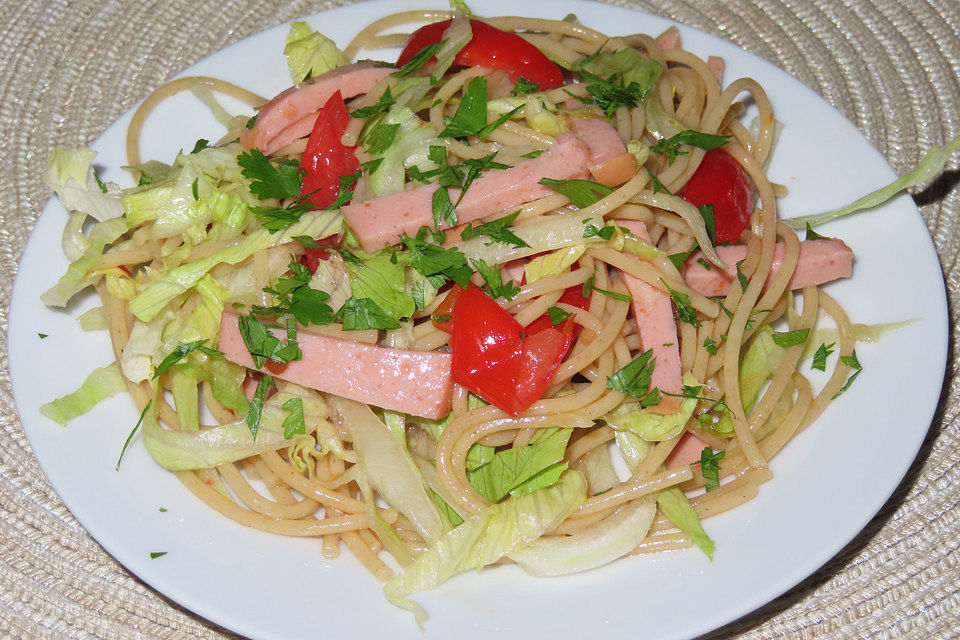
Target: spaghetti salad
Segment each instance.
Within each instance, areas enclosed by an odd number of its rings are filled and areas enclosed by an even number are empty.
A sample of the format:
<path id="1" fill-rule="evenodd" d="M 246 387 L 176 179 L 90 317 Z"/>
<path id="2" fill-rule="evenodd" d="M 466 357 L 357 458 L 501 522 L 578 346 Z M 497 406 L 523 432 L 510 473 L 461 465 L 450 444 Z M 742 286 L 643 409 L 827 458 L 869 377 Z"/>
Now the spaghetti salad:
<path id="1" fill-rule="evenodd" d="M 295 85 L 269 100 L 210 77 L 180 79 L 156 91 L 133 116 L 128 155 L 139 185 L 126 189 L 98 180 L 87 150 L 56 150 L 46 176 L 70 214 L 62 240 L 71 268 L 42 298 L 61 307 L 86 286 L 96 287 L 118 362 L 91 375 L 78 392 L 45 406 L 44 413 L 63 423 L 110 394 L 126 388 L 142 412 L 137 428 L 150 454 L 207 504 L 242 524 L 285 535 L 318 537 L 326 558 L 346 547 L 380 580 L 390 601 L 423 614 L 409 596 L 470 568 L 511 560 L 536 576 L 579 572 L 628 555 L 697 546 L 710 558 L 715 548 L 701 520 L 746 502 L 771 475 L 766 462 L 852 384 L 861 367 L 854 348 L 864 334 L 820 285 L 850 275 L 853 255 L 844 242 L 807 231 L 803 240 L 775 214 L 778 188 L 762 170 L 774 143 L 773 115 L 762 87 L 749 78 L 723 82 L 723 59 L 702 60 L 682 49 L 677 32 L 611 38 L 570 20 L 473 17 L 463 7 L 404 36 L 391 35 L 395 27 L 438 19 L 436 12 L 404 12 L 372 22 L 343 51 L 301 22 L 293 25 L 285 50 Z M 136 140 L 146 114 L 164 98 L 184 89 L 215 105 L 214 91 L 247 100 L 257 113 L 233 118 L 215 106 L 229 132 L 215 143 L 203 140 L 168 164 L 140 159 Z M 359 51 L 400 44 L 404 49 L 395 63 L 351 62 Z M 738 121 L 744 94 L 757 105 L 760 127 L 753 132 Z M 933 152 L 921 180 L 955 148 Z M 827 381 L 815 391 L 805 373 L 820 370 Z M 625 460 L 630 476 L 616 474 L 614 457 Z M 829 315 L 836 329 L 818 326 Z"/>

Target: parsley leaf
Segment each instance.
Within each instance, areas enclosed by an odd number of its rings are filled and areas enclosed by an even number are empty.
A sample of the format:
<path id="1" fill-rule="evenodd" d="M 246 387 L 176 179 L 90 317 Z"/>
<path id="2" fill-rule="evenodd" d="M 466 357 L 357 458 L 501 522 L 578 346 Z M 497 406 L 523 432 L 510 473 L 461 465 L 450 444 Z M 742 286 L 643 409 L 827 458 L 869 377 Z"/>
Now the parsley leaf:
<path id="1" fill-rule="evenodd" d="M 427 242 L 426 237 L 430 230 L 423 226 L 414 239 L 408 236 L 400 236 L 401 240 L 411 252 L 411 265 L 430 280 L 435 287 L 439 287 L 448 280 L 453 280 L 462 287 L 466 287 L 469 282 L 472 271 L 467 264 L 466 257 L 460 250 L 454 247 L 446 248 Z"/>
<path id="2" fill-rule="evenodd" d="M 594 287 L 595 278 L 595 274 L 592 275 L 583 283 L 581 291 L 581 296 L 584 298 L 589 298 L 592 294 Z"/>
<path id="3" fill-rule="evenodd" d="M 44 338 L 48 337 L 48 334 L 44 333 L 40 333 L 36 334 L 38 335 L 40 339 L 44 339 Z"/>
<path id="4" fill-rule="evenodd" d="M 302 202 L 285 208 L 281 207 L 251 207 L 251 211 L 256 219 L 260 221 L 264 228 L 273 233 L 286 229 L 299 221 L 302 216 L 313 208 L 313 204 L 306 202 Z"/>
<path id="5" fill-rule="evenodd" d="M 334 322 L 335 315 L 332 309 L 326 302 L 330 297 L 326 292 L 303 286 L 293 291 L 289 308 L 290 312 L 300 325 L 328 325 Z"/>
<path id="6" fill-rule="evenodd" d="M 282 425 L 284 429 L 284 438 L 289 439 L 296 435 L 305 433 L 305 421 L 303 404 L 301 398 L 290 398 L 282 405 L 282 409 L 288 411 L 289 415 L 285 417 Z"/>
<path id="7" fill-rule="evenodd" d="M 463 94 L 462 100 L 452 118 L 450 118 L 445 129 L 440 133 L 438 137 L 465 137 L 478 132 L 487 124 L 487 80 L 483 77 L 475 77 L 469 83 Z"/>
<path id="8" fill-rule="evenodd" d="M 245 124 L 245 128 L 248 129 L 252 129 L 255 125 L 257 121 L 257 115 L 254 115 L 249 118 Z"/>
<path id="9" fill-rule="evenodd" d="M 351 298 L 346 301 L 337 314 L 342 319 L 343 329 L 346 331 L 376 329 L 399 329 L 399 323 L 396 319 L 386 312 L 371 298 Z"/>
<path id="10" fill-rule="evenodd" d="M 108 189 L 106 185 L 99 176 L 96 171 L 93 171 L 93 176 L 98 187 L 102 193 L 106 194 L 108 193 Z"/>
<path id="11" fill-rule="evenodd" d="M 435 228 L 438 229 L 445 223 L 449 227 L 457 225 L 457 214 L 456 209 L 450 199 L 448 189 L 441 186 L 432 194 L 432 210 Z"/>
<path id="12" fill-rule="evenodd" d="M 502 297 L 509 301 L 519 293 L 519 288 L 511 279 L 504 283 L 499 268 L 489 266 L 483 259 L 471 259 L 470 261 L 474 268 L 483 278 L 490 289 L 491 298 L 495 298 Z"/>
<path id="13" fill-rule="evenodd" d="M 521 95 L 540 91 L 539 85 L 522 77 L 520 77 L 511 91 L 511 96 L 515 97 Z"/>
<path id="14" fill-rule="evenodd" d="M 191 342 L 181 342 L 170 354 L 166 356 L 156 368 L 153 379 L 157 378 L 192 352 L 198 350 L 209 356 L 224 356 L 223 352 L 203 346 L 207 342 L 206 338 Z"/>
<path id="15" fill-rule="evenodd" d="M 544 151 L 541 149 L 537 149 L 523 155 L 520 157 L 533 159 L 538 157 L 543 154 Z"/>
<path id="16" fill-rule="evenodd" d="M 584 228 L 582 238 L 599 237 L 607 241 L 611 239 L 616 230 L 616 226 L 604 226 L 599 228 L 593 224 L 587 224 Z"/>
<path id="17" fill-rule="evenodd" d="M 656 359 L 653 355 L 652 350 L 648 350 L 608 378 L 607 388 L 638 398 L 645 398 L 650 391 L 649 387 Z"/>
<path id="18" fill-rule="evenodd" d="M 281 364 L 300 359 L 302 355 L 294 335 L 294 339 L 284 343 L 272 334 L 268 326 L 261 322 L 252 314 L 239 317 L 239 329 L 245 345 L 251 355 L 256 367 L 261 368 L 268 359 Z"/>
<path id="19" fill-rule="evenodd" d="M 658 193 L 659 191 L 663 191 L 669 195 L 673 194 L 666 188 L 655 174 L 649 169 L 647 169 L 648 174 L 651 180 L 651 184 L 653 188 L 653 193 Z"/>
<path id="20" fill-rule="evenodd" d="M 720 486 L 719 478 L 720 462 L 725 457 L 725 451 L 719 451 L 714 453 L 710 447 L 706 447 L 702 450 L 700 460 L 701 472 L 703 476 L 707 481 L 705 487 L 706 492 L 716 489 Z"/>
<path id="21" fill-rule="evenodd" d="M 718 352 L 717 344 L 715 341 L 709 338 L 706 338 L 703 343 L 703 346 L 706 351 L 712 355 L 714 355 Z"/>
<path id="22" fill-rule="evenodd" d="M 586 82 L 586 90 L 593 97 L 580 99 L 585 102 L 595 104 L 602 109 L 607 116 L 612 116 L 621 106 L 632 108 L 638 106 L 640 100 L 648 93 L 649 89 L 645 89 L 638 83 L 634 81 L 626 83 L 615 74 L 606 79 L 585 71 L 580 72 Z"/>
<path id="23" fill-rule="evenodd" d="M 652 153 L 668 155 L 669 164 L 672 164 L 678 155 L 684 155 L 689 152 L 679 150 L 680 145 L 687 145 L 696 147 L 706 150 L 722 147 L 726 144 L 730 137 L 721 135 L 709 134 L 687 129 L 669 138 L 660 140 L 649 148 Z"/>
<path id="24" fill-rule="evenodd" d="M 250 191 L 261 200 L 274 198 L 281 199 L 300 195 L 302 179 L 299 164 L 292 160 L 284 160 L 274 163 L 267 159 L 262 152 L 257 149 L 251 149 L 236 156 L 238 163 L 242 168 L 241 174 L 251 180 Z"/>
<path id="25" fill-rule="evenodd" d="M 164 552 L 151 552 L 149 555 L 151 559 L 156 559 L 161 557 L 167 554 L 169 552 L 162 551 Z"/>
<path id="26" fill-rule="evenodd" d="M 255 441 L 258 432 L 264 404 L 268 390 L 272 382 L 272 378 L 268 375 L 264 375 L 259 380 L 253 397 L 249 405 L 246 419 L 248 427 Z"/>
<path id="27" fill-rule="evenodd" d="M 682 252 L 668 255 L 668 258 L 678 271 L 680 270 L 686 260 L 692 252 L 692 250 L 687 252 Z"/>
<path id="28" fill-rule="evenodd" d="M 741 265 L 747 260 L 745 258 L 736 263 L 736 275 L 742 291 L 746 289 L 749 283 L 748 280 L 741 270 Z"/>
<path id="29" fill-rule="evenodd" d="M 847 390 L 862 371 L 862 367 L 857 358 L 855 350 L 853 350 L 850 356 L 841 356 L 840 361 L 852 368 L 854 372 L 848 379 L 841 389 L 834 395 L 832 399 L 836 398 Z"/>
<path id="30" fill-rule="evenodd" d="M 699 327 L 701 323 L 697 319 L 689 297 L 687 294 L 674 290 L 661 278 L 661 281 L 667 289 L 677 309 L 677 315 L 680 320 L 695 327 Z"/>
<path id="31" fill-rule="evenodd" d="M 783 332 L 774 332 L 771 336 L 775 344 L 783 348 L 787 348 L 805 343 L 810 333 L 809 328 Z"/>
<path id="32" fill-rule="evenodd" d="M 119 466 L 126 451 L 135 434 L 140 427 L 146 415 L 152 404 L 152 399 L 146 403 L 137 422 L 129 434 L 125 441 L 115 467 L 116 472 L 119 470 Z"/>
<path id="33" fill-rule="evenodd" d="M 593 286 L 592 290 L 602 294 L 613 299 L 625 302 L 632 302 L 632 298 L 631 296 L 612 291 L 605 290 L 598 287 Z"/>
<path id="34" fill-rule="evenodd" d="M 575 314 L 565 311 L 558 307 L 551 306 L 546 310 L 553 326 L 555 327 L 559 325 Z"/>
<path id="35" fill-rule="evenodd" d="M 519 211 L 490 222 L 480 224 L 475 227 L 470 223 L 461 231 L 461 239 L 468 240 L 483 235 L 491 238 L 491 242 L 485 244 L 489 246 L 496 242 L 501 242 L 517 248 L 530 247 L 525 241 L 517 236 L 508 228 L 515 220 L 521 211 Z"/>
<path id="36" fill-rule="evenodd" d="M 445 39 L 440 41 L 426 46 L 419 50 L 408 62 L 403 65 L 396 71 L 390 74 L 394 78 L 404 78 L 416 72 L 433 57 L 446 41 Z"/>
<path id="37" fill-rule="evenodd" d="M 202 150 L 209 146 L 209 141 L 205 139 L 198 139 L 195 144 L 191 152 L 191 154 L 197 153 Z"/>
<path id="38" fill-rule="evenodd" d="M 380 154 L 387 150 L 393 143 L 400 127 L 400 123 L 392 124 L 384 124 L 380 123 L 373 127 L 366 136 L 364 141 L 364 145 L 371 154 Z"/>
<path id="39" fill-rule="evenodd" d="M 323 209 L 328 210 L 340 209 L 351 201 L 354 195 L 356 184 L 362 174 L 362 170 L 358 170 L 352 174 L 341 176 L 339 178 L 339 185 L 337 198 Z"/>
<path id="40" fill-rule="evenodd" d="M 548 178 L 542 178 L 539 183 L 570 199 L 573 204 L 579 208 L 584 208 L 590 206 L 609 194 L 613 193 L 614 189 L 589 180 L 573 179 L 559 180 Z"/>
<path id="41" fill-rule="evenodd" d="M 821 343 L 814 355 L 812 365 L 811 363 L 811 368 L 816 370 L 825 371 L 827 358 L 834 352 L 835 342 L 828 344 Z"/>
<path id="42" fill-rule="evenodd" d="M 354 118 L 367 118 L 377 114 L 387 112 L 389 108 L 395 104 L 395 100 L 391 93 L 390 87 L 388 86 L 375 105 L 370 106 L 358 109 L 348 114 Z"/>
<path id="43" fill-rule="evenodd" d="M 712 245 L 716 246 L 717 242 L 715 221 L 714 204 L 706 204 L 704 205 L 697 206 L 697 209 L 704 221 L 708 236 Z"/>

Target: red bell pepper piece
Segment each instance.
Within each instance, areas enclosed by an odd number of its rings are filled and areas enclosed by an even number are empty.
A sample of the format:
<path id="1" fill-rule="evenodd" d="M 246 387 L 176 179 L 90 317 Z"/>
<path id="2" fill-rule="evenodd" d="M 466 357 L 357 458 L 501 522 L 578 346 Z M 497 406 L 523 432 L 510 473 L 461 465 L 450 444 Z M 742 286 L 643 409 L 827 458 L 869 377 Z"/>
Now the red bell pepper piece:
<path id="1" fill-rule="evenodd" d="M 320 262 L 329 259 L 332 251 L 326 247 L 331 248 L 340 245 L 340 234 L 316 240 L 318 247 L 307 247 L 301 261 L 312 273 L 316 271 Z"/>
<path id="2" fill-rule="evenodd" d="M 517 82 L 521 77 L 538 85 L 540 90 L 547 90 L 560 86 L 564 81 L 559 67 L 547 58 L 541 51 L 518 35 L 504 31 L 478 20 L 471 19 L 470 24 L 473 36 L 471 40 L 454 58 L 454 64 L 466 66 L 479 66 L 505 71 L 512 82 Z M 451 24 L 451 19 L 429 24 L 415 31 L 408 40 L 397 62 L 397 67 L 402 66 L 423 48 L 440 41 L 444 32 Z"/>
<path id="3" fill-rule="evenodd" d="M 312 194 L 306 199 L 318 209 L 323 209 L 335 201 L 340 190 L 340 178 L 355 173 L 359 170 L 359 162 L 354 153 L 353 148 L 343 145 L 341 140 L 349 121 L 345 103 L 339 90 L 325 104 L 321 109 L 307 143 L 301 163 L 304 174 L 301 191 L 301 197 Z"/>
<path id="4" fill-rule="evenodd" d="M 753 210 L 753 193 L 750 181 L 745 171 L 735 159 L 722 149 L 707 150 L 701 163 L 684 187 L 683 198 L 695 206 L 713 204 L 717 243 L 727 242 L 736 243 L 749 225 L 751 214 Z"/>
<path id="5" fill-rule="evenodd" d="M 454 308 L 458 300 L 465 290 L 457 284 L 453 284 L 440 304 L 439 304 L 431 315 L 431 321 L 435 327 L 448 333 L 452 332 L 452 316 Z M 450 320 L 438 320 L 437 317 L 441 318 L 449 315 Z"/>
<path id="6" fill-rule="evenodd" d="M 452 356 L 452 373 L 454 380 L 494 405 L 512 415 L 519 415 L 542 396 L 554 378 L 569 345 L 570 337 L 552 326 L 533 336 L 525 337 L 522 326 L 506 311 L 472 283 L 457 299 L 452 312 L 453 323 L 450 341 Z"/>

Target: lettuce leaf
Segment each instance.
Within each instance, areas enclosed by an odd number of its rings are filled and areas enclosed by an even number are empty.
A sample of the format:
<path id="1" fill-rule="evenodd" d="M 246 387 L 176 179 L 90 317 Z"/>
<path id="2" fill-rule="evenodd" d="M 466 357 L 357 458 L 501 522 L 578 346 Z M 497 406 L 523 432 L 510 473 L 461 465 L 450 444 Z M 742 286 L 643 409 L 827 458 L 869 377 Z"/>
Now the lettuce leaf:
<path id="1" fill-rule="evenodd" d="M 115 362 L 107 366 L 94 369 L 87 377 L 77 390 L 43 405 L 38 409 L 41 413 L 59 424 L 64 425 L 71 419 L 87 412 L 100 401 L 126 390 L 126 384 L 118 366 Z"/>
<path id="2" fill-rule="evenodd" d="M 489 461 L 467 472 L 468 479 L 475 489 L 490 502 L 496 503 L 509 494 L 518 495 L 554 484 L 567 467 L 567 463 L 562 461 L 567 443 L 572 433 L 572 429 L 547 428 L 539 430 L 533 437 L 529 445 L 517 447 L 494 453 Z"/>
<path id="3" fill-rule="evenodd" d="M 413 611 L 421 624 L 427 617 L 422 608 L 407 597 L 413 593 L 435 587 L 453 576 L 471 569 L 479 569 L 526 546 L 554 528 L 578 508 L 586 498 L 586 483 L 580 472 L 568 471 L 561 476 L 559 482 L 547 488 L 513 497 L 494 505 L 467 519 L 460 525 L 444 534 L 439 540 L 385 584 L 384 591 L 389 601 L 399 607 Z"/>
<path id="4" fill-rule="evenodd" d="M 298 84 L 308 77 L 314 77 L 346 64 L 349 62 L 343 53 L 332 40 L 318 32 L 312 30 L 308 24 L 302 21 L 296 21 L 290 24 L 290 30 L 287 36 L 284 51 L 291 77 L 294 83 Z"/>
<path id="5" fill-rule="evenodd" d="M 98 153 L 88 148 L 67 149 L 56 147 L 51 151 L 45 171 L 45 182 L 55 193 L 66 210 L 92 216 L 99 221 L 117 218 L 123 214 L 123 208 L 120 201 L 119 188 L 115 183 L 106 183 L 101 190 L 91 163 Z"/>
<path id="6" fill-rule="evenodd" d="M 281 383 L 276 394 L 265 401 L 256 438 L 252 436 L 245 418 L 211 428 L 197 431 L 174 431 L 161 428 L 150 411 L 145 417 L 142 428 L 142 437 L 145 445 L 156 462 L 166 469 L 175 471 L 210 468 L 222 463 L 231 462 L 268 451 L 272 451 L 289 446 L 293 442 L 284 437 L 283 421 L 290 413 L 281 406 L 290 399 L 298 398 L 302 401 L 307 432 L 312 434 L 318 423 L 323 422 L 327 414 L 326 404 L 319 395 L 296 385 Z"/>
<path id="7" fill-rule="evenodd" d="M 91 270 L 102 255 L 107 245 L 112 244 L 128 230 L 127 222 L 123 217 L 106 220 L 98 223 L 91 230 L 88 240 L 88 245 L 81 258 L 70 264 L 66 272 L 53 287 L 44 292 L 41 296 L 41 300 L 48 306 L 65 307 L 76 293 L 93 284 L 99 279 L 100 274 L 90 274 Z"/>
<path id="8" fill-rule="evenodd" d="M 364 256 L 361 264 L 345 263 L 345 268 L 350 277 L 351 296 L 357 299 L 370 298 L 395 321 L 412 316 L 416 309 L 413 298 L 407 289 L 405 269 L 410 257 L 407 252 L 394 254 L 385 252 Z M 396 255 L 396 259 L 392 259 L 392 255 Z"/>
<path id="9" fill-rule="evenodd" d="M 368 406 L 345 398 L 330 396 L 330 403 L 341 419 L 343 426 L 352 437 L 358 465 L 375 490 L 386 502 L 406 516 L 427 543 L 434 543 L 444 530 L 443 522 L 433 502 L 426 492 L 420 474 L 405 448 Z"/>
<path id="10" fill-rule="evenodd" d="M 677 413 L 665 415 L 656 414 L 648 410 L 636 407 L 634 403 L 622 405 L 605 416 L 607 423 L 614 429 L 618 431 L 629 431 L 650 442 L 657 442 L 674 438 L 682 433 L 687 423 L 691 418 L 699 400 L 695 398 L 684 398 Z M 684 385 L 695 386 L 699 383 L 691 374 L 685 373 L 683 377 Z"/>
<path id="11" fill-rule="evenodd" d="M 656 501 L 650 496 L 631 501 L 611 516 L 600 521 L 573 535 L 542 538 L 521 549 L 510 554 L 510 558 L 517 562 L 528 573 L 539 576 L 551 576 L 564 575 L 588 570 L 611 562 L 630 552 L 646 537 L 656 513 Z"/>
<path id="12" fill-rule="evenodd" d="M 579 70 L 586 71 L 602 78 L 608 78 L 615 75 L 620 80 L 628 85 L 635 82 L 639 85 L 641 93 L 645 95 L 654 87 L 663 70 L 662 66 L 655 60 L 645 57 L 632 47 L 627 47 L 616 51 L 602 52 L 584 59 L 577 66 Z"/>
<path id="13" fill-rule="evenodd" d="M 684 493 L 678 487 L 671 487 L 657 493 L 657 502 L 666 517 L 679 529 L 685 534 L 712 560 L 714 551 L 714 544 L 704 530 L 696 512 Z"/>

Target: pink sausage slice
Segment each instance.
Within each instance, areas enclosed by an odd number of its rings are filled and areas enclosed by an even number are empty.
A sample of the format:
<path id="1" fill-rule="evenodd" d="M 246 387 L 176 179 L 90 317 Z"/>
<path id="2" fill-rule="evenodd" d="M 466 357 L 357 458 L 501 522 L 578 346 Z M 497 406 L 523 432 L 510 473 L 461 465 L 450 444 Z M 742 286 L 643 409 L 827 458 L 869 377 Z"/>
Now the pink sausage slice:
<path id="1" fill-rule="evenodd" d="M 801 240 L 798 264 L 789 283 L 790 289 L 798 289 L 822 284 L 850 276 L 852 272 L 853 252 L 844 242 L 838 239 Z M 747 249 L 744 245 L 716 246 L 717 253 L 721 260 L 728 265 L 728 269 L 723 270 L 711 264 L 709 270 L 697 261 L 703 258 L 702 252 L 697 251 L 688 258 L 685 264 L 684 280 L 694 290 L 709 297 L 726 295 L 736 275 L 736 263 L 745 258 Z M 784 252 L 784 244 L 778 243 L 775 248 L 771 272 L 767 280 L 768 284 L 778 271 Z"/>
<path id="2" fill-rule="evenodd" d="M 682 378 L 677 329 L 669 294 L 627 273 L 621 273 L 632 299 L 632 309 L 637 325 L 643 351 L 652 350 L 655 361 L 650 387 L 656 387 L 662 392 L 680 394 L 682 387 Z M 649 411 L 660 414 L 672 414 L 678 412 L 682 398 L 665 395 L 659 404 L 647 407 Z M 628 229 L 635 237 L 651 242 L 644 222 L 633 220 L 616 220 L 616 224 Z"/>
<path id="3" fill-rule="evenodd" d="M 690 432 L 686 432 L 681 438 L 677 445 L 664 461 L 665 468 L 670 469 L 688 465 L 700 461 L 703 449 L 707 444 Z"/>
<path id="4" fill-rule="evenodd" d="M 594 118 L 571 117 L 571 129 L 583 138 L 589 148 L 590 156 L 588 168 L 594 179 L 601 184 L 610 187 L 616 187 L 626 182 L 636 174 L 636 162 L 634 156 L 628 152 L 616 129 L 607 122 Z"/>
<path id="5" fill-rule="evenodd" d="M 241 144 L 247 148 L 257 148 L 267 156 L 292 142 L 310 134 L 319 110 L 338 89 L 345 100 L 367 92 L 395 69 L 376 66 L 371 60 L 339 67 L 285 90 L 260 108 L 253 127 L 242 132 L 240 139 Z"/>
<path id="6" fill-rule="evenodd" d="M 304 332 L 299 332 L 297 340 L 303 354 L 302 360 L 259 370 L 265 373 L 299 385 L 381 407 L 431 419 L 440 419 L 450 412 L 452 395 L 451 358 L 450 353 L 412 351 L 383 347 Z M 255 370 L 253 361 L 241 337 L 236 313 L 225 311 L 221 319 L 219 349 L 229 361 Z M 276 336 L 284 340 L 286 332 L 274 330 Z"/>
<path id="7" fill-rule="evenodd" d="M 508 169 L 488 171 L 473 182 L 457 209 L 458 224 L 467 223 L 555 193 L 538 182 L 543 178 L 564 179 L 586 177 L 590 151 L 578 135 L 568 132 L 559 135 L 549 150 L 537 158 L 523 161 Z M 399 242 L 401 234 L 412 236 L 423 226 L 433 227 L 432 198 L 438 186 L 432 184 L 344 206 L 341 211 L 346 221 L 358 239 L 364 251 L 373 252 Z M 450 188 L 448 194 L 454 204 L 460 196 L 460 189 Z"/>

